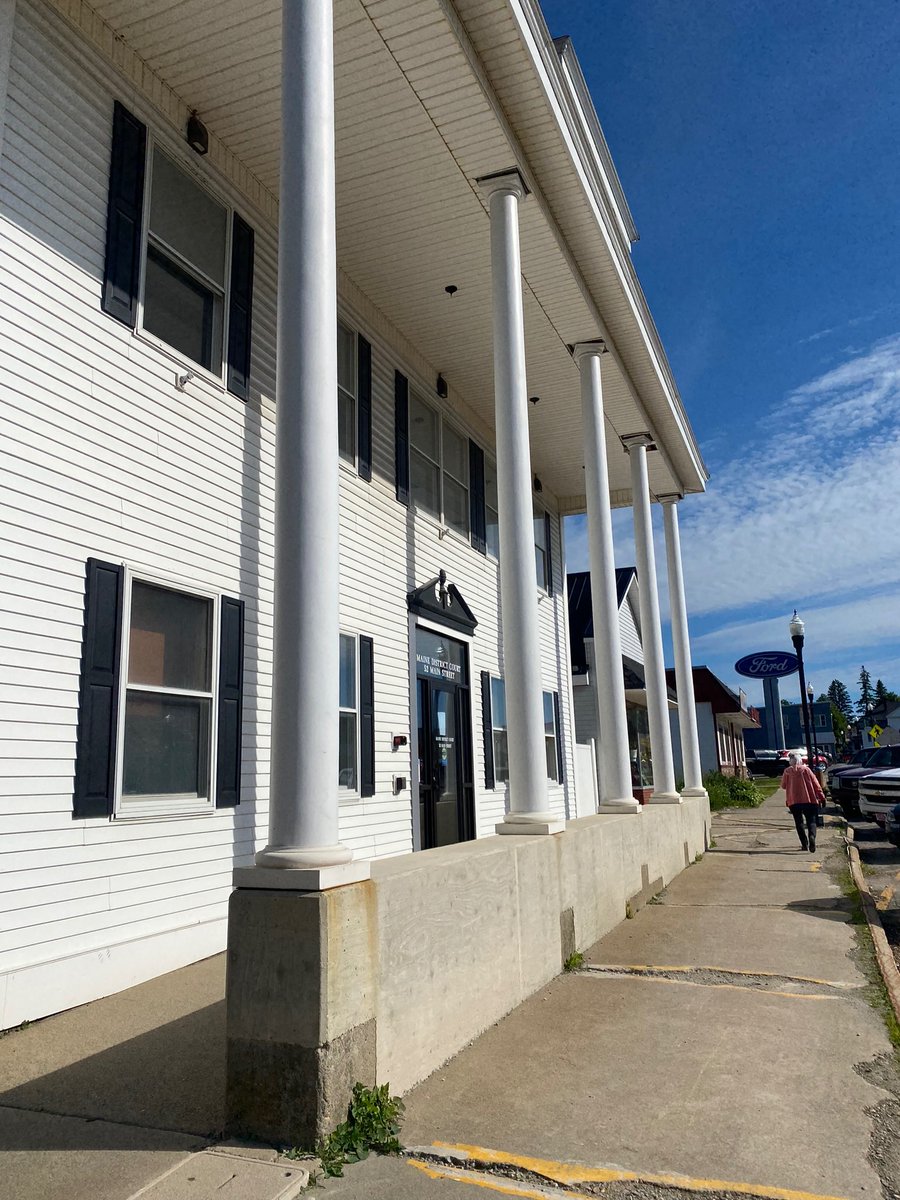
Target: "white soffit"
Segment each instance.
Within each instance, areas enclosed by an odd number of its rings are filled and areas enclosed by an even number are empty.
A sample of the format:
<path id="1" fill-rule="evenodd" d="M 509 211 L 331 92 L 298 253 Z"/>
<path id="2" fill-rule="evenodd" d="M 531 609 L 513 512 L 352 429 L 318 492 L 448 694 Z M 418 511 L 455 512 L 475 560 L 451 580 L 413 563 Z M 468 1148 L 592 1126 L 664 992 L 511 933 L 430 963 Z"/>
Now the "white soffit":
<path id="1" fill-rule="evenodd" d="M 475 179 L 518 164 L 536 185 L 536 194 L 520 207 L 529 391 L 541 400 L 529 409 L 535 472 L 570 511 L 582 510 L 584 493 L 579 378 L 566 344 L 598 336 L 598 307 L 631 381 L 607 355 L 604 392 L 608 418 L 610 485 L 616 504 L 630 499 L 629 462 L 617 436 L 652 429 L 661 449 L 649 459 L 651 489 L 657 494 L 702 489 L 685 436 L 646 366 L 648 348 L 616 285 L 614 267 L 550 109 L 508 0 L 459 0 L 458 11 L 446 0 L 335 0 L 336 147 L 338 255 L 341 269 L 450 384 L 451 395 L 493 426 L 489 222 Z M 95 0 L 94 10 L 205 122 L 213 133 L 272 193 L 278 194 L 281 3 L 191 0 Z M 460 290 L 451 298 L 443 289 L 451 283 Z"/>

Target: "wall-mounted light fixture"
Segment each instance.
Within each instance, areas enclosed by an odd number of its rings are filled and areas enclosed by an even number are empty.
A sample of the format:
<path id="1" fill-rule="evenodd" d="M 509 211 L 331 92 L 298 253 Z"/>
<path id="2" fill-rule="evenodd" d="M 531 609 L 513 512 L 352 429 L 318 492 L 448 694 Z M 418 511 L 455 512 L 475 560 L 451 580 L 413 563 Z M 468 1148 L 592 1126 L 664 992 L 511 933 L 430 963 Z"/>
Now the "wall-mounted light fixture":
<path id="1" fill-rule="evenodd" d="M 187 122 L 186 133 L 186 140 L 193 150 L 201 156 L 208 154 L 209 144 L 209 137 L 207 129 L 197 115 L 196 111 L 192 111 Z"/>
<path id="2" fill-rule="evenodd" d="M 541 493 L 543 489 L 542 486 L 542 482 L 536 474 L 533 479 L 533 488 L 536 493 Z"/>
<path id="3" fill-rule="evenodd" d="M 181 375 L 176 374 L 175 383 L 176 390 L 180 392 L 184 392 L 187 384 L 191 382 L 195 376 L 193 371 L 188 370 L 185 374 Z"/>
<path id="4" fill-rule="evenodd" d="M 439 398 L 444 399 L 448 398 L 448 384 L 441 374 L 439 372 L 436 382 L 436 392 Z"/>
<path id="5" fill-rule="evenodd" d="M 540 401 L 540 396 L 529 396 L 529 402 L 535 407 Z"/>

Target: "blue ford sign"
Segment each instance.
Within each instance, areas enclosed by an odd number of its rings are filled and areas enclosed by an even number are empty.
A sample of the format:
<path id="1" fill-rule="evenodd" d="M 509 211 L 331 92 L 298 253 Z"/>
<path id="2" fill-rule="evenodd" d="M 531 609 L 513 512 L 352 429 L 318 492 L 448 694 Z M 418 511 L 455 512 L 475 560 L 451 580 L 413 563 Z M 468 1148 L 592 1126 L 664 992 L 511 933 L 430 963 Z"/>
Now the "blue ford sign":
<path id="1" fill-rule="evenodd" d="M 766 651 L 748 655 L 738 660 L 734 666 L 735 671 L 740 675 L 752 678 L 775 678 L 789 675 L 797 672 L 799 664 L 797 656 L 789 652 L 783 651 Z"/>

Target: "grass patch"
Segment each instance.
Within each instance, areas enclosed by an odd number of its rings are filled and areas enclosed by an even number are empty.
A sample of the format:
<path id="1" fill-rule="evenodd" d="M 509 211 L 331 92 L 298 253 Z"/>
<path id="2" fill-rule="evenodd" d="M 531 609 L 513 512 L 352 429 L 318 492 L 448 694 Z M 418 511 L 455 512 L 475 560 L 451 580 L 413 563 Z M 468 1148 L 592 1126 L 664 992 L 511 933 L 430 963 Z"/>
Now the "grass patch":
<path id="1" fill-rule="evenodd" d="M 578 970 L 584 964 L 584 954 L 578 951 L 574 951 L 565 960 L 563 969 L 567 972 L 572 972 Z"/>
<path id="2" fill-rule="evenodd" d="M 879 968 L 872 937 L 866 919 L 861 897 L 854 883 L 849 865 L 837 872 L 836 878 L 843 895 L 850 901 L 850 919 L 856 930 L 858 963 L 868 982 L 864 992 L 866 1000 L 882 1019 L 895 1052 L 900 1059 L 900 1025 L 895 1014 Z"/>
<path id="3" fill-rule="evenodd" d="M 757 807 L 766 799 L 766 795 L 754 781 L 723 774 L 719 772 L 710 772 L 705 777 L 703 782 L 709 796 L 711 811 L 720 811 L 727 808 L 750 808 Z"/>

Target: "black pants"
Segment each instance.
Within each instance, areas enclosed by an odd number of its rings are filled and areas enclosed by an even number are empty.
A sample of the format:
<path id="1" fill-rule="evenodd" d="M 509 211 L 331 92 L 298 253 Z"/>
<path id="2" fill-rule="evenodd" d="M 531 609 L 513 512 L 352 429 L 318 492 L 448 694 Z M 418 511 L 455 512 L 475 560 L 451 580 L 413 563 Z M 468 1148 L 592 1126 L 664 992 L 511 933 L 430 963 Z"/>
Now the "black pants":
<path id="1" fill-rule="evenodd" d="M 815 847 L 817 823 L 817 818 L 819 811 L 819 805 L 811 803 L 795 804 L 790 808 L 800 840 L 802 848 Z"/>

